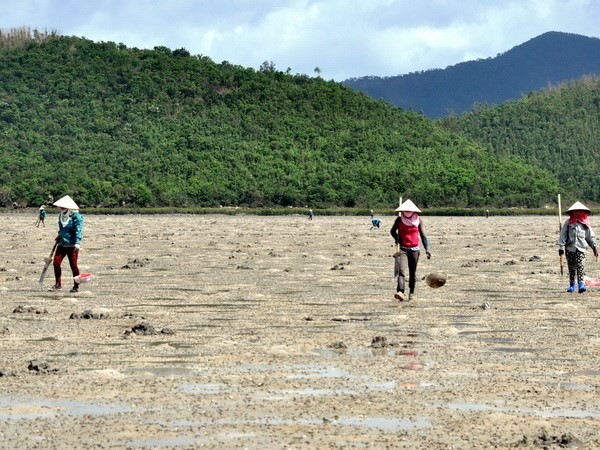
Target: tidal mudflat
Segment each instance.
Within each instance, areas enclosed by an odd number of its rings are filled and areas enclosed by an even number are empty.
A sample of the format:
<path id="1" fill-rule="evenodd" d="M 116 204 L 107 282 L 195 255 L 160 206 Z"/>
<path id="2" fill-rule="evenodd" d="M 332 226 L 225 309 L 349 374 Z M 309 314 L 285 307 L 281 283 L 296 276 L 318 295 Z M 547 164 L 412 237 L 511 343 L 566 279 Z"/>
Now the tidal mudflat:
<path id="1" fill-rule="evenodd" d="M 79 267 L 94 276 L 77 294 L 47 292 L 37 281 L 56 232 L 52 211 L 44 228 L 35 228 L 35 213 L 0 213 L 2 249 L 0 266 L 0 448 L 421 448 L 600 447 L 600 290 L 568 295 L 566 274 L 561 278 L 557 250 L 558 222 L 555 217 L 424 217 L 433 257 L 420 260 L 416 300 L 405 304 L 394 301 L 393 248 L 388 229 L 394 218 L 384 216 L 382 230 L 370 231 L 370 217 L 329 217 L 226 215 L 95 216 L 83 212 L 86 226 Z M 435 270 L 448 273 L 447 285 L 431 290 L 420 278 Z M 600 277 L 600 265 L 588 251 L 588 275 Z M 66 279 L 70 274 L 67 261 L 62 263 Z M 53 282 L 50 268 L 45 287 Z"/>

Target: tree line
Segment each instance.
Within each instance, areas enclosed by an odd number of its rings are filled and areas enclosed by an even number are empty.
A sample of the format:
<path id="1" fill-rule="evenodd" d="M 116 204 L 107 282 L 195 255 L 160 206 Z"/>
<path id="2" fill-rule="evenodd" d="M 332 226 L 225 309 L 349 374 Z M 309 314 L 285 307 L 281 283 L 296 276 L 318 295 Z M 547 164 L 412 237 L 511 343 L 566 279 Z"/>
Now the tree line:
<path id="1" fill-rule="evenodd" d="M 485 146 L 497 155 L 516 155 L 526 162 L 549 172 L 558 180 L 560 191 L 573 198 L 600 203 L 600 76 L 587 76 L 578 80 L 566 82 L 531 93 L 517 100 L 506 102 L 498 106 L 477 105 L 473 112 L 457 116 L 448 116 L 438 121 L 450 131 L 459 132 Z"/>
<path id="2" fill-rule="evenodd" d="M 80 37 L 56 36 L 32 39 L 30 32 L 21 44 L 0 47 L 0 205 L 21 204 L 38 205 L 68 193 L 85 206 L 202 207 L 239 205 L 252 206 L 370 207 L 396 205 L 399 193 L 426 207 L 540 206 L 554 197 L 558 189 L 557 179 L 548 168 L 539 168 L 512 154 L 501 154 L 417 113 L 403 110 L 323 78 L 278 71 L 272 63 L 257 71 L 227 62 L 215 63 L 206 55 L 192 55 L 185 49 L 140 49 L 113 42 L 95 42 Z"/>

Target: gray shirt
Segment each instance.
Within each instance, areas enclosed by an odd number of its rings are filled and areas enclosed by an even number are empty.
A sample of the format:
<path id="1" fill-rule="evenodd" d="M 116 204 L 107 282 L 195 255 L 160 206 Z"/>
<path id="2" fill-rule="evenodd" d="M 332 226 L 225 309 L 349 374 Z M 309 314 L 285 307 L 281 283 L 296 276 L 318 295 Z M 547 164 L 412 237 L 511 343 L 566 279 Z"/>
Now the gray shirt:
<path id="1" fill-rule="evenodd" d="M 588 244 L 593 250 L 596 246 L 596 237 L 593 229 L 578 222 L 572 225 L 569 225 L 569 220 L 566 220 L 563 225 L 560 234 L 558 242 L 559 250 L 565 250 L 571 252 L 578 250 L 582 252 L 586 251 Z"/>

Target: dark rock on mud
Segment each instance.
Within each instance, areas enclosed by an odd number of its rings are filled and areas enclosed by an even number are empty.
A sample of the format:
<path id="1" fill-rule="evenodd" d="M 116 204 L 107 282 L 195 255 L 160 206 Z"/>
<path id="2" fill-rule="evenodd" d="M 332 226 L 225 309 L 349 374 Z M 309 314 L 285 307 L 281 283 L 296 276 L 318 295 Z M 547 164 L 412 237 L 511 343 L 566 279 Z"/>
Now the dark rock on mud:
<path id="1" fill-rule="evenodd" d="M 566 433 L 559 436 L 549 434 L 547 430 L 543 430 L 538 436 L 531 437 L 523 436 L 522 440 L 518 442 L 517 447 L 530 447 L 551 448 L 557 446 L 561 448 L 574 448 L 583 445 L 582 441 L 570 433 Z"/>
<path id="2" fill-rule="evenodd" d="M 85 310 L 81 313 L 72 313 L 68 319 L 106 319 L 110 317 L 110 310 L 103 308 L 95 308 L 93 309 Z"/>
<path id="3" fill-rule="evenodd" d="M 376 336 L 372 339 L 371 346 L 373 348 L 384 348 L 388 346 L 389 345 L 386 337 L 384 336 Z"/>
<path id="4" fill-rule="evenodd" d="M 130 260 L 125 264 L 125 265 L 120 268 L 125 269 L 133 269 L 142 268 L 146 266 L 150 261 L 150 259 L 146 258 L 135 258 Z"/>
<path id="5" fill-rule="evenodd" d="M 344 267 L 351 264 L 350 260 L 345 262 L 341 262 L 335 265 L 330 269 L 333 270 L 343 270 L 346 268 Z"/>
<path id="6" fill-rule="evenodd" d="M 45 308 L 43 309 L 35 307 L 25 307 L 21 305 L 19 305 L 13 310 L 13 314 L 27 313 L 42 314 L 47 314 L 48 312 Z"/>
<path id="7" fill-rule="evenodd" d="M 124 312 L 121 317 L 125 319 L 132 319 L 145 320 L 146 318 L 147 317 L 137 315 L 137 314 L 130 312 Z"/>
<path id="8" fill-rule="evenodd" d="M 40 374 L 47 374 L 60 372 L 60 369 L 50 367 L 48 363 L 40 360 L 30 360 L 28 367 L 28 371 Z"/>
<path id="9" fill-rule="evenodd" d="M 157 332 L 154 326 L 146 322 L 142 322 L 133 326 L 130 330 L 126 330 L 124 334 L 129 335 L 133 333 L 137 335 L 153 335 L 157 334 Z"/>
<path id="10" fill-rule="evenodd" d="M 348 348 L 346 344 L 344 342 L 340 341 L 341 342 L 336 342 L 329 345 L 329 348 L 341 350 L 347 349 Z"/>
<path id="11" fill-rule="evenodd" d="M 367 317 L 355 317 L 343 316 L 339 316 L 331 319 L 333 321 L 342 322 L 361 321 L 370 321 L 371 319 Z"/>

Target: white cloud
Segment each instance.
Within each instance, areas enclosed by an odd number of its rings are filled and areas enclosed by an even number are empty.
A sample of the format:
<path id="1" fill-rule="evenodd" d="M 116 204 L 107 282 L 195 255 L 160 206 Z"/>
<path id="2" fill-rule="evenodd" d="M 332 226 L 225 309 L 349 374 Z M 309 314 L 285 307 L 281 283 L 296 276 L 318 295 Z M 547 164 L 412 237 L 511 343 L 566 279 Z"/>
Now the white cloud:
<path id="1" fill-rule="evenodd" d="M 342 79 L 367 75 L 390 76 L 434 68 L 441 68 L 471 59 L 492 57 L 547 31 L 562 31 L 597 37 L 600 18 L 600 3 L 595 0 L 497 0 L 491 3 L 474 0 L 151 0 L 3 0 L 0 28 L 27 26 L 57 30 L 63 34 L 81 36 L 94 40 L 121 42 L 129 47 L 150 48 L 161 44 L 172 49 L 185 47 L 193 54 L 203 54 L 218 62 L 226 60 L 234 64 L 258 68 L 263 61 L 273 61 L 279 70 L 291 68 L 292 72 L 313 75 L 314 67 L 319 67 L 324 78 Z"/>

